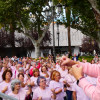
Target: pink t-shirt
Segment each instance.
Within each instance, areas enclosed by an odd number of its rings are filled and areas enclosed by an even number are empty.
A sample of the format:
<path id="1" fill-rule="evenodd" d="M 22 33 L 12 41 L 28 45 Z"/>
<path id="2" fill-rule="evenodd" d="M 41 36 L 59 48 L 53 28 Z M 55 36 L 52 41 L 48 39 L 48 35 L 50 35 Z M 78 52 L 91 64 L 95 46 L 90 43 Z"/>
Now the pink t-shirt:
<path id="1" fill-rule="evenodd" d="M 30 66 L 31 65 L 27 64 L 25 70 L 27 75 L 29 72 Z"/>
<path id="2" fill-rule="evenodd" d="M 39 87 L 37 87 L 34 92 L 33 95 L 33 100 L 35 99 L 36 100 L 40 97 L 42 97 L 42 100 L 51 100 L 52 93 L 49 87 L 47 87 L 43 90 Z"/>
<path id="3" fill-rule="evenodd" d="M 7 86 L 8 86 L 8 90 L 4 93 L 7 94 L 12 91 L 11 88 L 11 82 L 7 83 L 4 81 L 0 83 L 0 92 Z"/>
<path id="4" fill-rule="evenodd" d="M 67 90 L 73 91 L 73 85 L 76 80 L 77 79 L 73 78 L 75 77 L 70 74 L 68 74 L 65 76 L 65 80 L 70 86 L 71 87 L 67 87 Z"/>
<path id="5" fill-rule="evenodd" d="M 31 82 L 34 82 L 35 86 L 32 87 L 32 91 L 34 92 L 34 91 L 37 87 L 38 86 L 37 83 L 37 79 L 38 77 L 31 76 L 33 77 L 30 78 Z"/>
<path id="6" fill-rule="evenodd" d="M 46 79 L 46 84 L 49 85 L 50 79 L 50 73 L 48 72 L 49 77 L 47 78 Z M 44 78 L 46 74 L 45 74 L 41 72 L 40 71 L 40 76 L 44 76 Z"/>
<path id="7" fill-rule="evenodd" d="M 56 95 L 56 100 L 64 100 L 63 96 L 64 98 L 64 96 L 63 83 L 54 81 L 52 81 L 54 80 L 50 81 L 49 87 L 51 88 L 49 89 L 55 89 L 55 91 L 59 91 L 57 90 L 62 89 L 62 93 L 61 91 L 60 93 Z"/>
<path id="8" fill-rule="evenodd" d="M 59 71 L 61 75 L 61 78 L 63 78 L 63 80 L 68 73 L 68 70 L 67 69 L 63 71 L 60 67 L 58 71 Z"/>
<path id="9" fill-rule="evenodd" d="M 90 82 L 89 83 L 93 84 L 95 87 L 96 85 L 97 78 L 92 77 L 88 76 L 84 78 L 88 79 L 86 80 Z"/>
<path id="10" fill-rule="evenodd" d="M 13 97 L 19 100 L 25 100 L 26 95 L 26 91 L 22 89 L 20 89 L 18 94 L 14 94 L 13 92 L 10 92 L 8 95 Z"/>
<path id="11" fill-rule="evenodd" d="M 0 84 L 3 80 L 2 77 L 2 73 L 4 72 L 0 71 Z"/>
<path id="12" fill-rule="evenodd" d="M 24 75 L 24 82 L 25 84 L 28 80 L 28 77 L 25 73 Z"/>
<path id="13" fill-rule="evenodd" d="M 88 96 L 86 96 L 86 95 L 82 88 L 79 87 L 76 83 L 76 81 L 73 85 L 73 91 L 77 92 L 76 93 L 77 100 L 90 100 Z"/>

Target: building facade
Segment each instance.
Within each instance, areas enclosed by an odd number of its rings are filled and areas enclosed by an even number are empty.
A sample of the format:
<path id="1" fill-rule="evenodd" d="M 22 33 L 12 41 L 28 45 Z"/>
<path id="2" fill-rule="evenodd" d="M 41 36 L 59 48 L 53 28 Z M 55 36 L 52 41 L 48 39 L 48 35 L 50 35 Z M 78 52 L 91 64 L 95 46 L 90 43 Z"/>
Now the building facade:
<path id="1" fill-rule="evenodd" d="M 56 54 L 67 54 L 68 52 L 68 30 L 67 27 L 66 29 L 64 25 L 59 25 L 59 45 L 58 42 L 58 36 L 57 31 L 58 33 L 57 29 L 57 26 L 55 22 L 54 26 L 54 30 L 55 40 L 55 50 Z M 78 55 L 79 51 L 80 53 L 80 48 L 82 44 L 83 38 L 86 37 L 85 35 L 81 33 L 81 31 L 71 28 L 70 29 L 70 34 L 71 46 L 72 56 L 74 54 Z M 51 24 L 49 29 L 51 33 L 51 39 L 52 37 L 51 44 L 49 44 L 49 49 L 48 47 L 44 49 L 41 49 L 41 56 L 43 57 L 45 55 L 52 54 L 53 52 L 53 24 Z M 34 57 L 35 57 L 35 54 L 33 49 L 31 56 Z"/>

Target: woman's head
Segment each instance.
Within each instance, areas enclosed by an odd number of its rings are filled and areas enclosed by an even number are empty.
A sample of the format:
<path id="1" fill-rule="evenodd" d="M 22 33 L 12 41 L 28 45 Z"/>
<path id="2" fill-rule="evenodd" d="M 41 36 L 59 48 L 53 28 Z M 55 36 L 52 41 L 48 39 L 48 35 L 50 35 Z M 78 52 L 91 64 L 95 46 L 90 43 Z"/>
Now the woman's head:
<path id="1" fill-rule="evenodd" d="M 46 78 L 43 76 L 39 76 L 37 80 L 37 85 L 41 87 L 45 87 L 46 85 Z"/>
<path id="2" fill-rule="evenodd" d="M 24 71 L 23 67 L 20 67 L 18 70 L 19 73 L 24 73 Z"/>
<path id="3" fill-rule="evenodd" d="M 65 70 L 65 66 L 61 65 L 61 69 L 64 71 Z"/>
<path id="4" fill-rule="evenodd" d="M 1 64 L 0 67 L 0 72 L 2 70 L 3 66 Z"/>
<path id="5" fill-rule="evenodd" d="M 7 67 L 8 62 L 7 61 L 3 61 L 3 67 Z"/>
<path id="6" fill-rule="evenodd" d="M 15 89 L 19 90 L 20 88 L 20 80 L 16 79 L 15 79 L 11 81 L 11 90 L 14 91 Z"/>
<path id="7" fill-rule="evenodd" d="M 33 68 L 33 76 L 36 77 L 40 76 L 39 69 L 35 68 L 34 70 Z"/>
<path id="8" fill-rule="evenodd" d="M 53 68 L 56 68 L 56 64 L 54 63 L 52 63 Z"/>
<path id="9" fill-rule="evenodd" d="M 41 72 L 45 72 L 49 69 L 45 66 L 47 65 L 45 65 L 41 67 Z"/>
<path id="10" fill-rule="evenodd" d="M 2 79 L 4 80 L 9 79 L 11 79 L 12 75 L 12 71 L 7 69 L 7 70 L 4 71 L 2 75 Z"/>
<path id="11" fill-rule="evenodd" d="M 60 73 L 58 71 L 54 70 L 53 72 L 52 70 L 51 76 L 51 80 L 59 81 L 61 77 Z"/>
<path id="12" fill-rule="evenodd" d="M 19 73 L 18 75 L 18 79 L 22 82 L 24 82 L 24 74 L 23 73 Z"/>
<path id="13" fill-rule="evenodd" d="M 16 68 L 17 70 L 21 67 L 23 66 L 19 63 L 16 65 Z"/>

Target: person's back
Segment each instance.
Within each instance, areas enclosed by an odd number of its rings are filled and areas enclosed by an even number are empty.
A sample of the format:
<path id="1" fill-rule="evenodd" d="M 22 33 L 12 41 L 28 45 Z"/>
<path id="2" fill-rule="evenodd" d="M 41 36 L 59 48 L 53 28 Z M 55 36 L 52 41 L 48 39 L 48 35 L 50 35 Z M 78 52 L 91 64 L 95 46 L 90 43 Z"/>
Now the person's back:
<path id="1" fill-rule="evenodd" d="M 90 100 L 88 96 L 86 96 L 86 95 L 83 90 L 83 89 L 79 87 L 76 83 L 76 81 L 73 85 L 73 98 L 74 96 L 73 100 Z"/>

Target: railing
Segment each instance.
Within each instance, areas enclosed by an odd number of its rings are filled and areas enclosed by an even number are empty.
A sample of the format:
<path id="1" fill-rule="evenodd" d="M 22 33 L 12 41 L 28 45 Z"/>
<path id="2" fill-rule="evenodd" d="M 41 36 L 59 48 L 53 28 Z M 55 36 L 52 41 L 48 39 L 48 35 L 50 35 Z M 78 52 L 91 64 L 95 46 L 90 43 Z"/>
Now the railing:
<path id="1" fill-rule="evenodd" d="M 15 98 L 5 94 L 0 92 L 0 97 L 6 100 L 19 100 Z"/>

